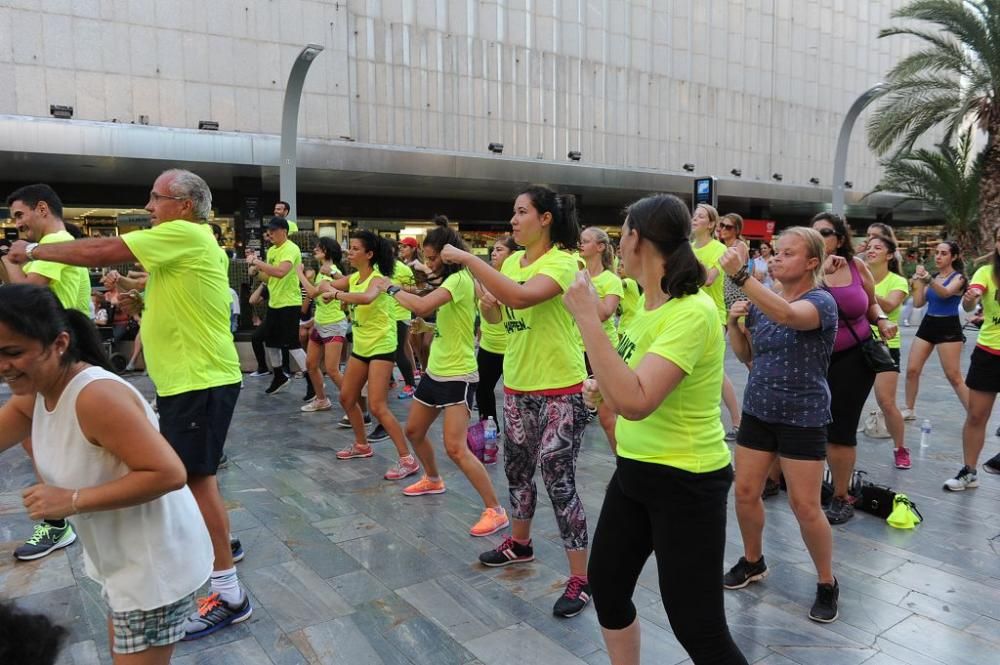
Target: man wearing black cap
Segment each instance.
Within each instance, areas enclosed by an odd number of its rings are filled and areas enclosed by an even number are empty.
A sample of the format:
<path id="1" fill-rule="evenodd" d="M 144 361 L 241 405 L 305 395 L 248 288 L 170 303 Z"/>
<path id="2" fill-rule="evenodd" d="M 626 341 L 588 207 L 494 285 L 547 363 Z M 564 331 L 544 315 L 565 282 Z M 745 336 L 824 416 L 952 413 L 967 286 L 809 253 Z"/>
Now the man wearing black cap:
<path id="1" fill-rule="evenodd" d="M 286 349 L 299 366 L 304 368 L 306 364 L 305 354 L 300 345 L 298 336 L 299 320 L 302 299 L 296 268 L 302 262 L 300 249 L 288 239 L 289 226 L 287 221 L 280 217 L 272 217 L 267 226 L 272 244 L 267 250 L 266 261 L 262 261 L 252 249 L 247 254 L 248 264 L 266 276 L 269 295 L 268 307 L 264 323 L 259 329 L 269 353 L 274 375 L 270 386 L 264 391 L 268 394 L 274 394 L 283 388 L 290 379 L 281 369 L 281 350 Z"/>

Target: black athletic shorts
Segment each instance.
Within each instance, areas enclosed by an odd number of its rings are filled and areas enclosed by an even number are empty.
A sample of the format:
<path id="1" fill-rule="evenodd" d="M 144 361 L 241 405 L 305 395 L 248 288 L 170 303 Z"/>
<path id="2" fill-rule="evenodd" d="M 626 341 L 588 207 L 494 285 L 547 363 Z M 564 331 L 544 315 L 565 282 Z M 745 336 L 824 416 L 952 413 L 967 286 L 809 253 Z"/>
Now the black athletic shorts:
<path id="1" fill-rule="evenodd" d="M 290 349 L 300 348 L 299 335 L 299 323 L 300 305 L 276 308 L 268 308 L 262 325 L 264 329 L 263 335 L 265 346 L 269 348 Z"/>
<path id="2" fill-rule="evenodd" d="M 419 402 L 427 406 L 435 408 L 443 408 L 464 403 L 471 413 L 478 383 L 459 380 L 438 381 L 425 374 L 421 378 L 413 397 Z"/>
<path id="3" fill-rule="evenodd" d="M 237 401 L 241 391 L 241 383 L 188 392 L 166 397 L 157 396 L 160 432 L 172 446 L 182 461 L 189 475 L 215 475 L 217 470 Z"/>
<path id="4" fill-rule="evenodd" d="M 889 353 L 895 364 L 895 370 L 898 374 L 901 370 L 901 356 L 899 348 L 888 348 Z"/>
<path id="5" fill-rule="evenodd" d="M 826 456 L 827 426 L 804 427 L 765 422 L 750 414 L 743 412 L 737 440 L 738 445 L 751 449 L 778 454 L 781 457 L 797 460 L 824 460 Z"/>
<path id="6" fill-rule="evenodd" d="M 965 382 L 968 389 L 990 393 L 1000 393 L 1000 355 L 988 352 L 977 345 L 971 355 L 969 367 Z"/>
<path id="7" fill-rule="evenodd" d="M 966 339 L 962 329 L 962 325 L 958 315 L 950 316 L 944 316 L 924 315 L 915 336 L 934 345 L 943 343 L 962 342 Z"/>
<path id="8" fill-rule="evenodd" d="M 352 352 L 351 357 L 355 358 L 367 364 L 373 361 L 379 360 L 395 363 L 395 352 L 377 354 L 370 356 L 363 356 L 356 353 Z"/>

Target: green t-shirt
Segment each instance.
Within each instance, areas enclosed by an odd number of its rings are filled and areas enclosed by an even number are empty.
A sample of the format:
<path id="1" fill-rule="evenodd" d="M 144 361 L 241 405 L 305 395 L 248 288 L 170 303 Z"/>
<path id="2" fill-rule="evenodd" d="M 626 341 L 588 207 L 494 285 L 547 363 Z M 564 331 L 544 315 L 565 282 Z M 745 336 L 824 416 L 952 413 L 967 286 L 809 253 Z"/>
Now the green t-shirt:
<path id="1" fill-rule="evenodd" d="M 349 305 L 353 335 L 353 352 L 360 356 L 365 357 L 395 352 L 397 343 L 393 298 L 383 292 L 378 295 L 373 302 L 367 305 Z M 373 268 L 368 278 L 360 282 L 360 273 L 356 272 L 349 276 L 349 293 L 363 293 L 367 291 L 373 276 L 382 276 L 377 268 Z"/>
<path id="2" fill-rule="evenodd" d="M 982 289 L 983 293 L 981 301 L 983 306 L 984 320 L 977 337 L 977 345 L 991 350 L 996 353 L 1000 353 L 1000 304 L 997 300 L 998 285 L 997 281 L 1000 277 L 994 274 L 993 265 L 984 265 L 975 272 L 970 282 L 970 286 Z"/>
<path id="3" fill-rule="evenodd" d="M 294 243 L 287 240 L 279 246 L 273 245 L 268 248 L 266 255 L 266 263 L 274 268 L 286 261 L 291 262 L 291 267 L 284 277 L 275 277 L 269 276 L 267 281 L 269 295 L 268 308 L 278 308 L 302 305 L 302 295 L 296 268 L 301 262 L 301 249 Z"/>
<path id="4" fill-rule="evenodd" d="M 163 397 L 237 383 L 242 379 L 239 362 L 230 327 L 231 296 L 228 277 L 229 260 L 217 243 L 208 225 L 179 220 L 161 222 L 150 229 L 127 233 L 121 238 L 148 273 L 142 328 L 142 338 L 148 372 L 158 394 Z"/>
<path id="5" fill-rule="evenodd" d="M 874 290 L 877 297 L 885 298 L 893 291 L 900 291 L 904 293 L 904 302 L 905 300 L 905 294 L 909 294 L 909 286 L 907 280 L 903 277 L 895 273 L 890 271 L 883 280 L 874 285 Z M 890 312 L 885 312 L 891 321 L 898 325 L 902 309 L 902 303 Z M 890 348 L 901 349 L 901 340 L 898 333 L 894 338 L 887 340 L 886 344 Z M 877 338 L 879 334 L 877 326 L 872 326 L 873 335 Z"/>
<path id="6" fill-rule="evenodd" d="M 326 302 L 322 297 L 318 296 L 315 300 L 315 305 L 314 320 L 316 324 L 323 325 L 331 324 L 339 322 L 345 319 L 346 315 L 342 307 L 342 303 L 335 299 Z M 333 281 L 333 277 L 318 272 L 314 282 L 317 287 L 324 281 Z"/>
<path id="7" fill-rule="evenodd" d="M 474 331 L 476 311 L 474 282 L 468 270 L 463 269 L 448 276 L 440 287 L 451 292 L 451 300 L 437 310 L 436 324 L 428 362 L 428 373 L 441 377 L 453 377 L 471 374 L 477 370 L 474 342 Z"/>
<path id="8" fill-rule="evenodd" d="M 708 272 L 714 268 L 718 270 L 719 273 L 712 285 L 701 287 L 712 299 L 716 306 L 721 325 L 726 325 L 727 315 L 724 298 L 724 286 L 725 276 L 718 262 L 727 249 L 725 245 L 717 240 L 713 239 L 700 248 L 692 244 L 692 248 L 696 257 Z"/>
<path id="9" fill-rule="evenodd" d="M 397 260 L 395 264 L 395 270 L 392 279 L 392 283 L 398 286 L 413 286 L 416 284 L 413 270 L 402 262 Z M 404 307 L 398 301 L 394 301 L 394 317 L 396 321 L 409 321 L 412 317 L 412 313 Z"/>
<path id="10" fill-rule="evenodd" d="M 622 281 L 618 276 L 609 270 L 605 270 L 592 279 L 597 294 L 602 298 L 609 295 L 614 295 L 623 298 L 624 292 Z M 613 346 L 617 346 L 618 338 L 618 333 L 615 327 L 614 314 L 602 322 L 602 326 Z"/>
<path id="11" fill-rule="evenodd" d="M 623 293 L 618 310 L 619 317 L 618 326 L 619 331 L 627 328 L 640 306 L 640 296 L 639 287 L 636 281 L 631 278 L 622 278 Z"/>
<path id="12" fill-rule="evenodd" d="M 49 279 L 49 287 L 65 309 L 75 309 L 89 316 L 90 296 L 90 277 L 87 268 L 68 265 L 51 261 L 35 260 L 25 264 L 23 271 L 26 274 L 37 274 Z M 39 241 L 39 245 L 74 241 L 73 237 L 66 229 L 46 235 Z"/>
<path id="13" fill-rule="evenodd" d="M 582 354 L 576 342 L 578 332 L 574 320 L 563 304 L 561 296 L 557 296 L 528 308 L 516 310 L 503 305 L 504 324 L 508 335 L 503 370 L 505 387 L 521 392 L 535 392 L 569 387 L 581 383 L 587 377 Z M 572 284 L 578 269 L 577 259 L 554 246 L 545 254 L 526 267 L 521 265 L 525 250 L 517 251 L 505 260 L 500 272 L 521 285 L 540 273 L 556 281 L 563 293 Z"/>
<path id="14" fill-rule="evenodd" d="M 636 368 L 646 354 L 653 353 L 674 363 L 685 373 L 685 377 L 650 415 L 639 421 L 629 421 L 619 416 L 616 423 L 617 455 L 638 461 L 670 466 L 694 473 L 708 473 L 722 468 L 730 464 L 730 453 L 724 441 L 724 432 L 720 417 L 720 396 L 722 387 L 725 346 L 715 304 L 706 293 L 700 293 L 672 300 L 651 311 L 643 309 L 637 313 L 628 328 L 620 331 L 619 354 L 632 369 Z"/>

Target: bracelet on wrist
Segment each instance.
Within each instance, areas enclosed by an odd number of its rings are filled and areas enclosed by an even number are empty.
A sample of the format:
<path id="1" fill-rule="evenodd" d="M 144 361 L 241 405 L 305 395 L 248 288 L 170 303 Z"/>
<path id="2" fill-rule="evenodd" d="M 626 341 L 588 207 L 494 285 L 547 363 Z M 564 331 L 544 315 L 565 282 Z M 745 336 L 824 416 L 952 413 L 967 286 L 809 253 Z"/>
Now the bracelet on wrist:
<path id="1" fill-rule="evenodd" d="M 731 276 L 732 281 L 739 287 L 742 287 L 749 278 L 750 276 L 747 271 L 744 265 L 738 272 Z"/>

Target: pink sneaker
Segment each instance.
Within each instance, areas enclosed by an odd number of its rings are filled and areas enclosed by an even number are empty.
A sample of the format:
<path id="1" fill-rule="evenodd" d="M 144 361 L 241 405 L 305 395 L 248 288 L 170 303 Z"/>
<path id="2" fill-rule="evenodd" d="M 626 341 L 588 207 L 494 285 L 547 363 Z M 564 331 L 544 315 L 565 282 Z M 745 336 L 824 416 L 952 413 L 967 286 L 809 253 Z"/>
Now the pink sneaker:
<path id="1" fill-rule="evenodd" d="M 894 457 L 895 467 L 898 469 L 911 469 L 911 464 L 910 453 L 908 449 L 904 447 L 894 448 Z"/>
<path id="2" fill-rule="evenodd" d="M 400 480 L 416 473 L 420 470 L 420 466 L 413 457 L 408 455 L 407 457 L 401 458 L 385 473 L 384 478 L 387 480 Z"/>
<path id="3" fill-rule="evenodd" d="M 368 458 L 373 456 L 373 452 L 370 446 L 359 446 L 356 444 L 352 444 L 351 446 L 336 453 L 337 459 L 344 460 L 359 458 Z"/>

